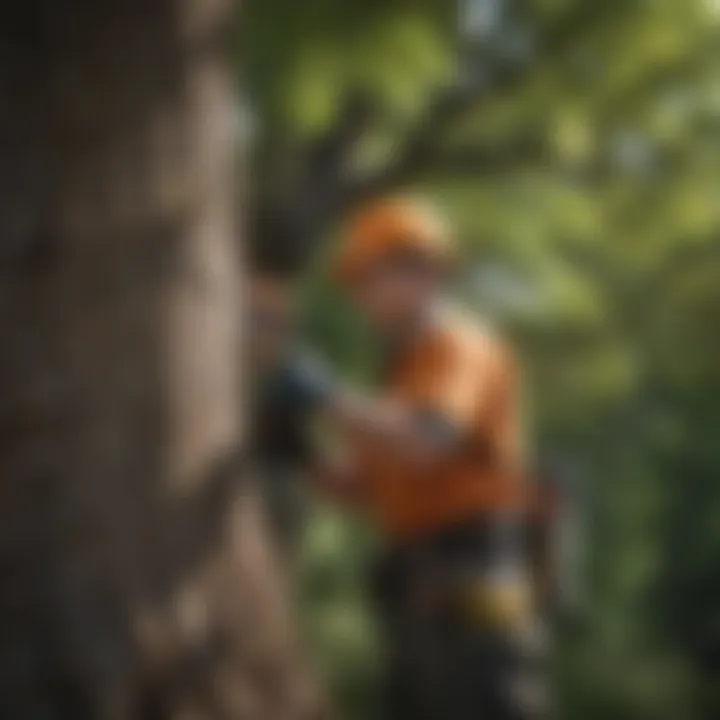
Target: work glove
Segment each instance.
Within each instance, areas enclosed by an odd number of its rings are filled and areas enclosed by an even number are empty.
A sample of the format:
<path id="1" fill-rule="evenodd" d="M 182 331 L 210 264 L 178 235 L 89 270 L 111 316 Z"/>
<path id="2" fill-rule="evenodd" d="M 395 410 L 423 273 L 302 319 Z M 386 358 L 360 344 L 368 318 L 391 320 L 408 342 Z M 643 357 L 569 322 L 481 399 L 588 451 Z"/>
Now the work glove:
<path id="1" fill-rule="evenodd" d="M 335 386 L 334 380 L 322 363 L 308 352 L 298 352 L 285 363 L 278 371 L 273 383 L 273 393 L 280 402 L 300 414 L 312 414 L 320 410 L 328 403 L 334 392 Z"/>

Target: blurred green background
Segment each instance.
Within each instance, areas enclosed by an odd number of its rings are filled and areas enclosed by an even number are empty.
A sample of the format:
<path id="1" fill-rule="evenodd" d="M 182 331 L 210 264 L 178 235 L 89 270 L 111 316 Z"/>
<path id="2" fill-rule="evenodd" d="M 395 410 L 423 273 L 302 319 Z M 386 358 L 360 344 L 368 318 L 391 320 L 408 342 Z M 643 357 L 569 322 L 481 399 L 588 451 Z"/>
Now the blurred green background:
<path id="1" fill-rule="evenodd" d="M 252 138 L 255 165 L 251 179 L 267 192 L 282 184 L 305 148 L 336 126 L 348 89 L 372 101 L 374 111 L 349 161 L 356 173 L 391 169 L 416 145 L 413 158 L 396 173 L 398 184 L 427 191 L 447 208 L 465 250 L 454 291 L 468 306 L 495 317 L 515 340 L 526 371 L 534 441 L 540 455 L 562 456 L 588 491 L 583 628 L 558 640 L 555 686 L 563 719 L 702 720 L 720 717 L 720 165 L 720 2 L 716 0 L 382 0 L 249 0 L 245 4 L 241 77 L 247 102 L 241 118 Z M 318 507 L 309 526 L 302 570 L 301 615 L 315 660 L 351 718 L 374 719 L 373 675 L 377 666 L 377 644 L 363 598 L 363 569 L 371 543 L 365 531 Z M 325 279 L 321 257 L 305 283 L 308 332 L 347 376 L 369 383 L 373 375 L 373 343 Z M 466 83 L 473 87 L 473 101 L 438 121 L 431 113 L 438 90 Z"/>

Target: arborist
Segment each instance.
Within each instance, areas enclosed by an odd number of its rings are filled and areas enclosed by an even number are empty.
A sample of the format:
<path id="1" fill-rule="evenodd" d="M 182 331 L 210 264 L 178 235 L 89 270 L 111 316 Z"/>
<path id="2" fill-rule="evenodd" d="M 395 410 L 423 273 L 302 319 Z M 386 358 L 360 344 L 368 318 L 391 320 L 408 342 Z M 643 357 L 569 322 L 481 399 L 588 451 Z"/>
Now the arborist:
<path id="1" fill-rule="evenodd" d="M 329 386 L 315 397 L 324 417 L 347 441 L 352 461 L 328 483 L 356 487 L 367 513 L 383 535 L 386 551 L 374 578 L 389 646 L 389 661 L 385 694 L 388 716 L 394 720 L 516 720 L 541 717 L 545 703 L 538 665 L 538 627 L 527 566 L 524 522 L 526 494 L 517 401 L 518 373 L 512 351 L 495 332 L 450 306 L 443 297 L 443 287 L 454 260 L 453 240 L 446 222 L 426 205 L 414 199 L 399 197 L 373 201 L 350 217 L 334 267 L 335 276 L 378 333 L 387 353 L 383 388 L 374 397 Z"/>
<path id="2" fill-rule="evenodd" d="M 528 537 L 528 509 L 533 502 L 526 486 L 518 403 L 518 372 L 512 351 L 495 332 L 447 303 L 442 292 L 454 262 L 453 240 L 447 224 L 436 212 L 417 200 L 402 197 L 376 200 L 349 217 L 333 274 L 377 332 L 386 352 L 384 382 L 375 396 L 343 389 L 296 347 L 286 283 L 264 280 L 254 286 L 251 314 L 256 366 L 264 368 L 256 413 L 256 449 L 270 464 L 308 470 L 324 489 L 362 509 L 380 531 L 386 549 L 373 577 L 389 648 L 384 696 L 389 720 L 525 720 L 542 717 L 546 706 L 542 677 L 542 651 Z M 309 432 L 319 419 L 343 440 L 348 453 L 337 462 L 320 453 Z M 288 483 L 279 488 L 275 513 L 280 525 L 295 525 L 282 520 Z"/>

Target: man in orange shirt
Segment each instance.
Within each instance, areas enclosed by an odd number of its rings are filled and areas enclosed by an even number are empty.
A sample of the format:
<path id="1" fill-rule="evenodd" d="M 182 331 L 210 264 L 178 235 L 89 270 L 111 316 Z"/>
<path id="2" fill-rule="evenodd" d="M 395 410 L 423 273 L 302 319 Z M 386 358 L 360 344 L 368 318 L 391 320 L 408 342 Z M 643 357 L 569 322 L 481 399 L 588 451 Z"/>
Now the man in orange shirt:
<path id="1" fill-rule="evenodd" d="M 445 273 L 453 260 L 450 234 L 441 219 L 424 206 L 406 197 L 375 201 L 351 218 L 335 267 L 337 277 L 385 342 L 388 355 L 384 389 L 378 398 L 335 391 L 322 400 L 325 415 L 346 439 L 355 461 L 341 479 L 362 491 L 363 504 L 384 536 L 389 550 L 376 578 L 390 646 L 387 705 L 392 720 L 504 720 L 539 717 L 542 701 L 529 643 L 536 626 L 525 570 L 522 518 L 524 507 L 523 473 L 516 400 L 518 379 L 511 350 L 491 331 L 441 304 L 440 297 Z"/>

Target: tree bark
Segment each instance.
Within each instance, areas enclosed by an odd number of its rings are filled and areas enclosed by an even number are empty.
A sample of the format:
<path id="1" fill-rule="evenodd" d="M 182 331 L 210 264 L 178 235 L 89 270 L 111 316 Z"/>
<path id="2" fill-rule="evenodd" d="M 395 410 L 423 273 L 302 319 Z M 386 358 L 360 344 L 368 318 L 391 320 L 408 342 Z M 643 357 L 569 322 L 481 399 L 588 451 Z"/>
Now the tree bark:
<path id="1" fill-rule="evenodd" d="M 245 476 L 239 377 L 238 298 L 240 275 L 234 228 L 234 156 L 230 123 L 231 84 L 222 57 L 230 10 L 228 0 L 26 0 L 3 7 L 0 23 L 0 717 L 9 720 L 124 720 L 310 717 L 315 708 L 297 671 L 280 585 L 274 573 L 255 497 Z"/>

